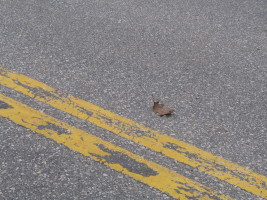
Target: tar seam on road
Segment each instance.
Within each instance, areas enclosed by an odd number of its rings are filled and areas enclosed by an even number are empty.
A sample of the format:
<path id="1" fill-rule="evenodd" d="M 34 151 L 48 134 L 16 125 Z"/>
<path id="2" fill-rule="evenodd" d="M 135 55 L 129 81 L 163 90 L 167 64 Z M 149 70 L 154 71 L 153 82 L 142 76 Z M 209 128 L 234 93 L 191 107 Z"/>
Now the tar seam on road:
<path id="1" fill-rule="evenodd" d="M 244 167 L 202 150 L 189 144 L 169 136 L 159 133 L 159 132 L 109 111 L 85 101 L 74 97 L 40 82 L 23 75 L 2 67 L 0 67 L 0 84 L 31 97 L 70 114 L 100 127 L 139 144 L 147 147 L 182 163 L 186 164 L 203 172 L 231 184 L 260 197 L 267 198 L 267 177 L 249 170 Z"/>
<path id="2" fill-rule="evenodd" d="M 62 121 L 34 109 L 10 98 L 0 94 L 0 116 L 1 116 L 10 120 L 29 129 L 66 146 L 73 150 L 91 158 L 96 161 L 104 164 L 117 171 L 127 175 L 135 179 L 167 193 L 175 198 L 184 199 L 217 199 L 223 199 L 227 200 L 232 198 L 218 192 L 197 182 L 187 178 L 171 170 L 153 162 L 147 160 L 142 157 L 132 153 L 115 145 L 82 130 L 74 127 Z"/>

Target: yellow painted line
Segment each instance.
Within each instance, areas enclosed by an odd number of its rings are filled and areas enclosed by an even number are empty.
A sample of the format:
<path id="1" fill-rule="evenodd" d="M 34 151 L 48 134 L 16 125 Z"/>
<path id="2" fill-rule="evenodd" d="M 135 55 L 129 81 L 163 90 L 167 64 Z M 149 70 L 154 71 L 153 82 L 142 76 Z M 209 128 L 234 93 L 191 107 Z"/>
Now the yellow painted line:
<path id="1" fill-rule="evenodd" d="M 59 143 L 63 144 L 73 150 L 80 153 L 108 166 L 113 169 L 160 190 L 167 193 L 175 198 L 184 199 L 190 199 L 194 198 L 199 199 L 231 199 L 231 198 L 201 184 L 185 177 L 162 166 L 147 160 L 140 156 L 134 154 L 99 138 L 82 130 L 76 128 L 48 115 L 36 110 L 10 98 L 0 94 L 0 116 L 7 118 L 15 123 L 23 126 L 31 130 L 41 134 L 48 138 L 52 139 Z"/>
<path id="2" fill-rule="evenodd" d="M 195 147 L 189 144 L 169 136 L 162 134 L 159 132 L 109 111 L 85 101 L 74 97 L 40 82 L 2 67 L 0 67 L 0 84 L 22 93 L 70 114 L 84 120 L 110 131 L 123 137 L 161 153 L 182 163 L 186 164 L 203 172 L 240 188 L 260 197 L 267 198 L 267 177 L 254 172 L 220 157 Z"/>

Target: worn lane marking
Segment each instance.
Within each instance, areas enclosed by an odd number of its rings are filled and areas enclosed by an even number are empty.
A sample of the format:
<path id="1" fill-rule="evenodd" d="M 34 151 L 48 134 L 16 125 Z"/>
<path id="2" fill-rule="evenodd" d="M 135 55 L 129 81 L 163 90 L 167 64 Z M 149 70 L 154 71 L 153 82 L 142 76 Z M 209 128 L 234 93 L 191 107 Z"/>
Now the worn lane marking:
<path id="1" fill-rule="evenodd" d="M 73 150 L 80 153 L 108 166 L 113 169 L 160 190 L 160 191 L 165 192 L 175 198 L 184 199 L 231 199 L 231 198 L 199 183 L 189 179 L 181 175 L 162 166 L 147 160 L 140 156 L 134 154 L 99 138 L 80 129 L 78 129 L 66 123 L 18 102 L 10 98 L 0 94 L 0 116 L 8 119 L 31 130 L 41 134 L 48 138 L 52 139 L 59 143 L 63 144 Z"/>
<path id="2" fill-rule="evenodd" d="M 109 111 L 85 101 L 74 97 L 40 82 L 2 67 L 0 67 L 0 84 L 22 93 L 70 114 L 79 118 L 87 121 L 98 126 L 151 149 L 190 166 L 224 181 L 241 188 L 255 195 L 265 198 L 267 198 L 267 177 L 263 176 L 236 164 L 208 152 L 204 151 L 189 144 L 169 136 L 159 133 L 159 132 Z"/>

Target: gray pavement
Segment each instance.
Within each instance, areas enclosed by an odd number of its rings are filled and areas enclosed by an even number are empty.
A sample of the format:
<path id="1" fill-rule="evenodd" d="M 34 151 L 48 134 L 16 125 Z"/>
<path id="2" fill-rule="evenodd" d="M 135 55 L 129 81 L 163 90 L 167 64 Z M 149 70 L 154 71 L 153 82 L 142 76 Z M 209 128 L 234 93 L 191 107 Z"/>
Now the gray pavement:
<path id="1" fill-rule="evenodd" d="M 0 65 L 31 77 L 80 98 L 200 148 L 267 176 L 267 14 L 267 0 L 226 0 L 222 1 L 208 0 L 199 1 L 195 0 L 150 0 L 142 1 L 104 0 L 94 1 L 68 0 L 62 1 L 42 0 L 0 0 Z M 0 117 L 0 199 L 162 199 L 173 199 L 159 191 L 112 170 L 42 136 Z M 124 139 L 17 93 L 0 85 L 0 93 L 4 94 L 85 130 L 191 178 L 237 199 L 261 199 L 246 192 L 215 179 Z M 175 114 L 170 117 L 158 117 L 151 111 L 152 95 L 158 100 L 175 109 Z"/>

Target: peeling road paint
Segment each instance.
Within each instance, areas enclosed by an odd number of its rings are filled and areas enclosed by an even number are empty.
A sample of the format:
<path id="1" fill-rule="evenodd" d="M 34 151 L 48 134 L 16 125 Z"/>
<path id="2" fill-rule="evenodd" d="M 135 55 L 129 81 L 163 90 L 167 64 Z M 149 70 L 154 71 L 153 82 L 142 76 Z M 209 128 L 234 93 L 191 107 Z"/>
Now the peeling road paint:
<path id="1" fill-rule="evenodd" d="M 48 122 L 46 125 L 40 125 L 39 124 L 38 129 L 42 130 L 47 129 L 48 131 L 51 130 L 57 132 L 57 134 L 62 135 L 60 134 L 65 134 L 70 135 L 71 133 L 70 131 L 59 126 Z"/>
<path id="2" fill-rule="evenodd" d="M 260 197 L 267 198 L 267 177 L 263 176 L 236 164 L 186 143 L 172 137 L 160 133 L 152 129 L 123 117 L 90 103 L 74 97 L 35 80 L 7 69 L 0 67 L 0 84 L 22 93 L 47 104 L 70 114 L 107 130 L 127 139 L 161 153 L 173 159 L 197 169 L 200 171 L 215 177 Z"/>
<path id="3" fill-rule="evenodd" d="M 108 163 L 117 164 L 119 164 L 125 168 L 129 171 L 133 173 L 139 174 L 146 177 L 152 176 L 156 176 L 158 173 L 152 169 L 147 166 L 146 164 L 139 162 L 138 162 L 130 157 L 118 151 L 112 151 L 102 145 L 98 145 L 99 148 L 104 151 L 110 153 L 110 155 L 104 156 L 103 157 Z M 96 157 L 98 156 L 96 155 L 95 155 Z"/>
<path id="4" fill-rule="evenodd" d="M 8 109 L 13 107 L 8 104 L 2 101 L 0 101 L 0 109 Z"/>
<path id="5" fill-rule="evenodd" d="M 231 198 L 216 191 L 199 183 L 189 179 L 175 172 L 153 162 L 147 160 L 126 150 L 114 145 L 82 130 L 76 128 L 48 115 L 36 110 L 10 98 L 0 94 L 0 102 L 4 102 L 0 105 L 6 105 L 7 109 L 1 110 L 0 115 L 1 116 L 40 134 L 57 142 L 63 144 L 73 150 L 80 153 L 108 166 L 113 169 L 129 176 L 152 187 L 159 189 L 160 191 L 168 193 L 172 197 L 180 199 L 203 199 L 207 200 L 212 199 L 220 199 L 227 200 Z M 72 130 L 67 134 L 62 134 L 66 130 Z"/>

